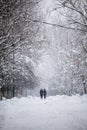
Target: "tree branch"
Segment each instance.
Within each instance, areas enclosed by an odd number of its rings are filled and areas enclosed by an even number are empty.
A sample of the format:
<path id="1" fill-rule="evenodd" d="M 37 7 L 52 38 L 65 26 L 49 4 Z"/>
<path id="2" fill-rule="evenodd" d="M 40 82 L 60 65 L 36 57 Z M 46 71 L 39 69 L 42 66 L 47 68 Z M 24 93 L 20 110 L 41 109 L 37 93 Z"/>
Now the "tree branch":
<path id="1" fill-rule="evenodd" d="M 38 20 L 30 19 L 27 21 L 25 22 L 31 22 L 40 23 L 52 26 L 62 28 L 74 30 L 77 31 L 75 30 L 83 32 L 87 32 L 87 30 L 82 29 L 80 28 L 76 28 L 63 25 L 52 23 L 47 22 Z"/>

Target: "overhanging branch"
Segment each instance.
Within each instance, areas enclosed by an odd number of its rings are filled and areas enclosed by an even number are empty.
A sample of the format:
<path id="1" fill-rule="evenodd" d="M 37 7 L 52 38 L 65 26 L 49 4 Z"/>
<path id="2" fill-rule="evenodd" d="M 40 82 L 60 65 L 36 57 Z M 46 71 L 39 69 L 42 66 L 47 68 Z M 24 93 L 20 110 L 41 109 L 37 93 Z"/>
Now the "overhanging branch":
<path id="1" fill-rule="evenodd" d="M 77 31 L 75 30 L 83 32 L 87 32 L 87 30 L 86 30 L 79 28 L 69 27 L 65 25 L 62 25 L 48 22 L 44 21 L 42 21 L 34 19 L 27 19 L 29 20 L 25 22 L 31 22 L 40 23 L 52 26 L 60 28 L 62 28 L 74 30 Z"/>

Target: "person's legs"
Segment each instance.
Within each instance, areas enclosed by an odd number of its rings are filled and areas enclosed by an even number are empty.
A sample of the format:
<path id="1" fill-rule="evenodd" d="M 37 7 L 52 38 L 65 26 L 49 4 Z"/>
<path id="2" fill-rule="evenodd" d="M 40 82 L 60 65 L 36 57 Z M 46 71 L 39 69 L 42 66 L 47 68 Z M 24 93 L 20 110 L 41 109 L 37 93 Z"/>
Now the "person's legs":
<path id="1" fill-rule="evenodd" d="M 44 99 L 46 99 L 46 95 L 44 95 Z"/>
<path id="2" fill-rule="evenodd" d="M 43 98 L 41 94 L 41 100 Z"/>

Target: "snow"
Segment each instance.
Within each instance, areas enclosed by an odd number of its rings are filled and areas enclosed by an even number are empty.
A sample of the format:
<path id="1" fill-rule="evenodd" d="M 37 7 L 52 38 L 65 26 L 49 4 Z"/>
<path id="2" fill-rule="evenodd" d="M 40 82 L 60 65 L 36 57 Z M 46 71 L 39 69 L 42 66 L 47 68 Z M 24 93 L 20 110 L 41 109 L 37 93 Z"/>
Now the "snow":
<path id="1" fill-rule="evenodd" d="M 4 98 L 4 100 L 0 102 L 0 130 L 87 130 L 87 95 L 81 96 L 78 95 L 74 96 L 61 96 L 47 97 L 47 99 L 46 100 L 42 100 L 38 97 L 29 97 L 17 99 L 17 98 L 5 100 Z"/>

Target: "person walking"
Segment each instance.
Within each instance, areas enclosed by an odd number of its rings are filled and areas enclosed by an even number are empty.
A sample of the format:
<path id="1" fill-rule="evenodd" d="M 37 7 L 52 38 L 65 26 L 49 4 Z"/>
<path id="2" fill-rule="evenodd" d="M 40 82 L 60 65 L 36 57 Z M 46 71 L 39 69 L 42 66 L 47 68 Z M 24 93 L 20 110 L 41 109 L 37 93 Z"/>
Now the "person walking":
<path id="1" fill-rule="evenodd" d="M 43 98 L 44 94 L 43 93 L 43 89 L 40 89 L 40 94 L 41 100 Z"/>
<path id="2" fill-rule="evenodd" d="M 43 90 L 44 98 L 45 100 L 47 96 L 47 92 L 46 89 Z"/>

